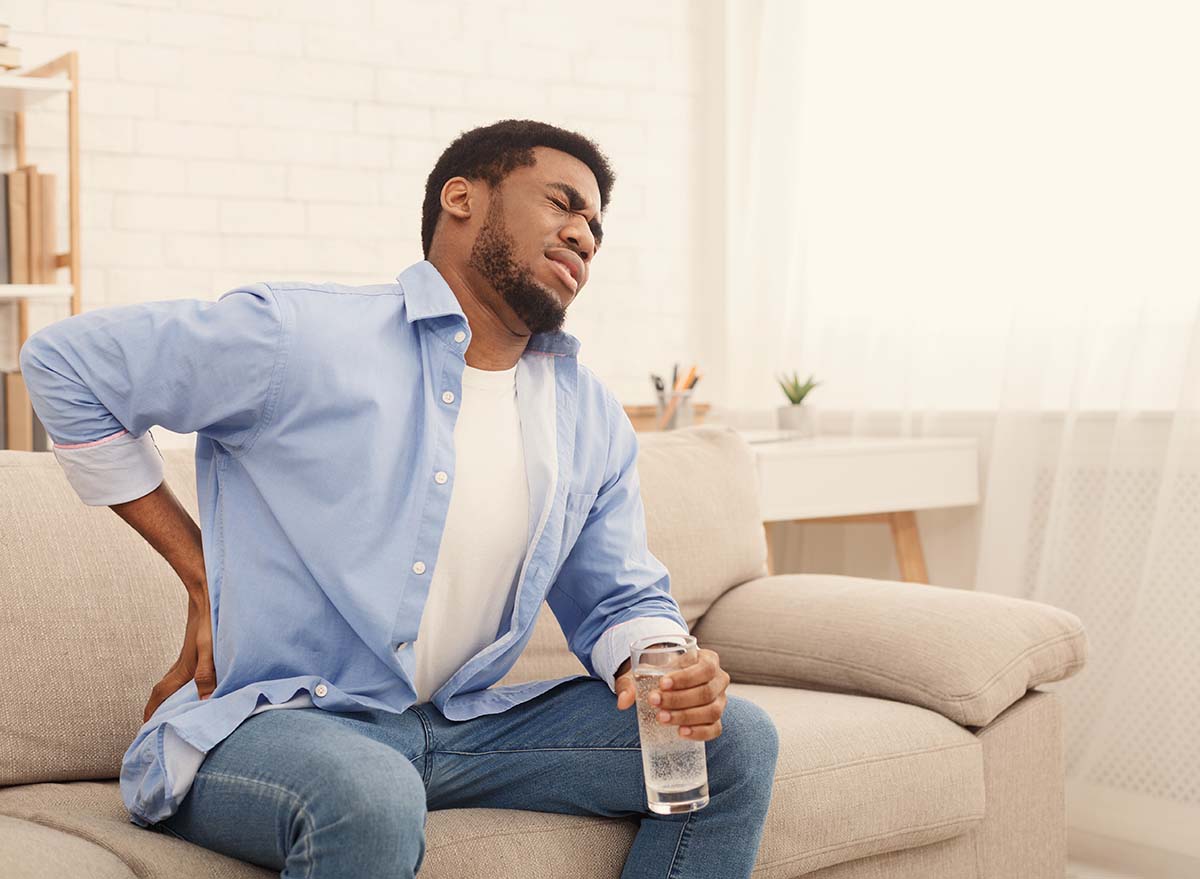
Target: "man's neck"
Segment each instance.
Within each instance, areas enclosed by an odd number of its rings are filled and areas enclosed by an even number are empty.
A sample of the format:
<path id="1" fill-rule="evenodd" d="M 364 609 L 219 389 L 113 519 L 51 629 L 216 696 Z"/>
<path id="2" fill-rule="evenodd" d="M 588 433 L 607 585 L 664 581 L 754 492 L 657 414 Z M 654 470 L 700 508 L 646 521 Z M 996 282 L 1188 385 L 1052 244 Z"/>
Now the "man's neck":
<path id="1" fill-rule="evenodd" d="M 474 368 L 493 371 L 508 369 L 517 364 L 532 335 L 515 333 L 504 322 L 489 303 L 488 299 L 477 293 L 471 282 L 455 268 L 440 257 L 431 257 L 430 261 L 442 276 L 456 297 L 471 329 L 471 341 L 465 353 L 466 364 Z"/>

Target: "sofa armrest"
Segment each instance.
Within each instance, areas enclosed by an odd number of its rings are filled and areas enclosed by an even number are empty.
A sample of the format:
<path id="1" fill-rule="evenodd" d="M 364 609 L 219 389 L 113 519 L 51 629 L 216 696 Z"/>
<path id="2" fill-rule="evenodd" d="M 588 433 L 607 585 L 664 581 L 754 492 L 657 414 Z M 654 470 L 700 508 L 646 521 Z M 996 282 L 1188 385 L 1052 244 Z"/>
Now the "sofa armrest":
<path id="1" fill-rule="evenodd" d="M 692 629 L 700 645 L 718 653 L 723 667 L 735 682 L 779 685 L 877 696 L 929 708 L 964 726 L 983 727 L 1035 685 L 1069 678 L 1086 663 L 1087 637 L 1078 616 L 1046 603 L 954 588 L 839 575 L 801 574 L 771 576 L 749 581 L 722 594 Z"/>

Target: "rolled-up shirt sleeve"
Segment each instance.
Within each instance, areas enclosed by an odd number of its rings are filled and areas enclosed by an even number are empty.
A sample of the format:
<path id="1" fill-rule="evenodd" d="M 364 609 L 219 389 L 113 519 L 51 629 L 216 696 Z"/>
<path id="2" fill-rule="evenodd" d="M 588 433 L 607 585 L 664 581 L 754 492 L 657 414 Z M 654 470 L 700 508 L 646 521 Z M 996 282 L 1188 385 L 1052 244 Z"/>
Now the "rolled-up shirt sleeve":
<path id="1" fill-rule="evenodd" d="M 593 664 L 615 694 L 615 673 L 624 661 L 631 658 L 632 646 L 636 641 L 669 634 L 688 635 L 688 629 L 673 617 L 659 616 L 642 616 L 622 622 L 605 631 L 592 650 Z"/>
<path id="2" fill-rule="evenodd" d="M 285 316 L 273 289 L 258 282 L 229 291 L 216 300 L 183 299 L 101 308 L 60 320 L 30 335 L 19 352 L 20 369 L 35 411 L 50 438 L 53 451 L 74 491 L 88 505 L 112 505 L 143 497 L 163 482 L 163 462 L 149 429 L 157 425 L 178 433 L 196 432 L 222 444 L 235 456 L 248 452 L 269 417 L 286 355 Z"/>
<path id="3" fill-rule="evenodd" d="M 614 395 L 607 396 L 611 440 L 607 464 L 607 477 L 596 498 L 579 535 L 546 599 L 561 627 L 572 651 L 591 674 L 602 679 L 615 694 L 614 672 L 630 655 L 630 644 L 639 638 L 667 634 L 689 634 L 686 622 L 674 598 L 669 593 L 670 580 L 668 570 L 648 549 L 644 510 L 637 467 L 638 444 L 632 424 Z"/>

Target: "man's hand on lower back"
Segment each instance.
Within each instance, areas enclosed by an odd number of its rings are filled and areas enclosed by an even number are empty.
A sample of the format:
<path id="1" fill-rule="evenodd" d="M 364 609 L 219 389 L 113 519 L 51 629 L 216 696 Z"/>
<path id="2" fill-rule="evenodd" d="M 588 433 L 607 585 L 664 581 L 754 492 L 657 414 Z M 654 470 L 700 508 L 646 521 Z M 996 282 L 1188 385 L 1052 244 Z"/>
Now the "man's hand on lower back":
<path id="1" fill-rule="evenodd" d="M 217 683 L 213 655 L 211 613 L 206 578 L 198 585 L 188 587 L 188 615 L 183 644 L 179 656 L 163 678 L 154 686 L 149 700 L 144 709 L 143 722 L 147 722 L 163 702 L 182 687 L 194 679 L 201 700 L 207 699 L 215 689 Z"/>
<path id="2" fill-rule="evenodd" d="M 147 722 L 163 702 L 194 679 L 199 697 L 205 700 L 213 693 L 217 685 L 213 655 L 213 640 L 211 612 L 201 530 L 164 480 L 153 491 L 134 500 L 109 506 L 142 536 L 171 566 L 179 577 L 188 595 L 187 621 L 180 654 L 165 676 L 154 686 L 143 713 L 143 722 Z"/>

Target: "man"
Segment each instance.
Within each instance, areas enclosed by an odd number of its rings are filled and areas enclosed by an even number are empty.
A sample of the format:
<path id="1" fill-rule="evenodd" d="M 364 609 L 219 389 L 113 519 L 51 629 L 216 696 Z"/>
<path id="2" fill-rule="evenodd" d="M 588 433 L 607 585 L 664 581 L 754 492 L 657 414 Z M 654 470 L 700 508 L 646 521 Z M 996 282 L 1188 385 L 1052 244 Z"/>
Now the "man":
<path id="1" fill-rule="evenodd" d="M 444 152 L 428 178 L 422 221 L 423 260 L 401 272 L 395 284 L 252 283 L 211 300 L 174 300 L 100 309 L 57 322 L 30 337 L 19 354 L 24 378 L 67 477 L 86 504 L 111 506 L 163 555 L 187 587 L 189 612 L 183 650 L 146 705 L 143 725 L 125 755 L 119 783 L 132 822 L 295 877 L 413 877 L 424 859 L 427 809 L 494 807 L 641 819 L 622 877 L 737 877 L 751 875 L 772 787 L 778 736 L 767 714 L 751 702 L 725 694 L 730 679 L 711 650 L 661 684 L 659 720 L 706 744 L 711 800 L 702 810 L 667 816 L 647 813 L 629 653 L 632 640 L 687 631 L 665 569 L 647 548 L 632 426 L 614 395 L 577 359 L 578 339 L 560 330 L 568 306 L 587 285 L 614 176 L 593 142 L 548 124 L 509 120 L 461 134 Z M 526 645 L 544 599 L 588 674 L 496 688 Z M 150 427 L 195 433 L 200 522 L 195 525 L 167 487 Z"/>

